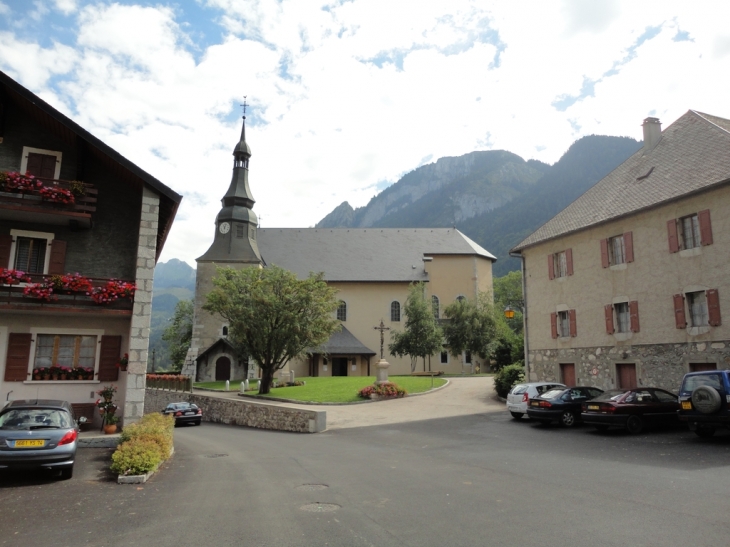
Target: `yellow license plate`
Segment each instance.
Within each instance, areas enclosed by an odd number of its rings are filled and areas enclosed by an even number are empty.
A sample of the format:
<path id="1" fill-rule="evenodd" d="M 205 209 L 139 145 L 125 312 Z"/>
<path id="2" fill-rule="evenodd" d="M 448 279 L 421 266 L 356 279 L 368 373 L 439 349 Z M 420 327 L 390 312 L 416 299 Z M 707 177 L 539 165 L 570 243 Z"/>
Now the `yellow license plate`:
<path id="1" fill-rule="evenodd" d="M 15 440 L 15 448 L 29 448 L 42 447 L 46 444 L 44 440 Z"/>
<path id="2" fill-rule="evenodd" d="M 682 401 L 681 405 L 683 410 L 692 410 L 692 405 L 690 401 Z"/>
<path id="3" fill-rule="evenodd" d="M 589 410 L 598 410 L 599 408 L 599 406 L 597 405 L 588 405 L 587 408 Z"/>
<path id="4" fill-rule="evenodd" d="M 539 403 L 537 402 L 530 402 L 531 406 L 536 407 L 540 406 L 539 405 Z"/>

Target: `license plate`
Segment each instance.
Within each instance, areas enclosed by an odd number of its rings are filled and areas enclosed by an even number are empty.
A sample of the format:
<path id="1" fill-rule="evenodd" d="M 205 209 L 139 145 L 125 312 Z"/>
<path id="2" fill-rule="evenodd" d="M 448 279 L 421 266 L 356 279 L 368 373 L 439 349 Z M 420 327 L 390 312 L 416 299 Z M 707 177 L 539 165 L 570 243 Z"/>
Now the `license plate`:
<path id="1" fill-rule="evenodd" d="M 599 410 L 599 406 L 597 405 L 588 405 L 587 408 L 589 410 Z"/>
<path id="2" fill-rule="evenodd" d="M 42 447 L 46 444 L 44 440 L 16 440 L 14 446 L 16 448 L 29 448 Z"/>
<path id="3" fill-rule="evenodd" d="M 538 407 L 539 406 L 539 402 L 531 402 L 530 405 L 534 407 Z"/>
<path id="4" fill-rule="evenodd" d="M 193 411 L 189 411 L 184 413 L 186 414 L 184 415 L 193 415 L 196 413 Z"/>
<path id="5" fill-rule="evenodd" d="M 681 405 L 683 410 L 692 410 L 692 405 L 690 401 L 682 401 Z"/>

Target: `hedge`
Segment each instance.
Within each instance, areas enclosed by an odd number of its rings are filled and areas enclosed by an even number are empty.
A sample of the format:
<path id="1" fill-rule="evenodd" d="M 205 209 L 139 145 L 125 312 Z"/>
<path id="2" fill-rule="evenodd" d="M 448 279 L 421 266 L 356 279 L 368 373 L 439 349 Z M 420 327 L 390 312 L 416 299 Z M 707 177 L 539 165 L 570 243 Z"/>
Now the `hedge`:
<path id="1" fill-rule="evenodd" d="M 174 419 L 171 415 L 153 414 L 147 414 L 138 422 L 125 427 L 120 436 L 120 444 L 112 456 L 111 471 L 123 475 L 138 475 L 147 473 L 155 469 L 170 456 L 173 444 Z"/>
<path id="2" fill-rule="evenodd" d="M 494 377 L 494 384 L 495 390 L 500 397 L 506 397 L 513 386 L 520 382 L 524 381 L 524 366 L 520 363 L 515 363 L 501 369 Z"/>

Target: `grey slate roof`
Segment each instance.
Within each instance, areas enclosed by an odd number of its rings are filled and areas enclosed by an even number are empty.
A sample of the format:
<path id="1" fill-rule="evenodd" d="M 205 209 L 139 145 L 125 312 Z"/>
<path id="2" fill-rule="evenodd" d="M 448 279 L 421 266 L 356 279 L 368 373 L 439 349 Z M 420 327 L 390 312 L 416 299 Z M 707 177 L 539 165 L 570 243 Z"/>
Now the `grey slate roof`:
<path id="1" fill-rule="evenodd" d="M 220 338 L 212 344 L 196 357 L 196 362 L 200 363 L 205 357 L 207 360 L 207 355 L 219 347 L 222 347 L 222 349 L 233 353 L 235 352 L 234 348 L 228 340 L 224 338 Z"/>
<path id="2" fill-rule="evenodd" d="M 400 282 L 427 281 L 422 260 L 424 256 L 447 255 L 475 255 L 496 261 L 494 256 L 460 232 L 452 228 L 412 228 L 322 229 L 272 228 L 257 230 L 258 244 L 263 258 L 267 265 L 274 264 L 293 272 L 300 278 L 306 278 L 310 272 L 324 271 L 326 281 Z"/>
<path id="3" fill-rule="evenodd" d="M 341 330 L 334 333 L 326 343 L 315 349 L 310 349 L 310 353 L 344 354 L 357 355 L 376 355 L 376 353 L 363 344 L 343 325 Z"/>
<path id="4" fill-rule="evenodd" d="M 536 244 L 668 202 L 693 193 L 704 191 L 717 184 L 730 181 L 730 120 L 690 110 L 665 129 L 658 144 L 649 150 L 642 148 L 550 220 L 511 250 L 518 251 Z M 637 180 L 651 171 L 648 177 Z"/>

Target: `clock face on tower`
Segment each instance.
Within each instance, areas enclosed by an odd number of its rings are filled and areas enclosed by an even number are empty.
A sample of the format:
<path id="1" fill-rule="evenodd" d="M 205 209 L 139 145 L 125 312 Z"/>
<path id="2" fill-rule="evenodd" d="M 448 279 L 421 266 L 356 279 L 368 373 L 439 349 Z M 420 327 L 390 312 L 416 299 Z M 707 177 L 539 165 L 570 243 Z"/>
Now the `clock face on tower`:
<path id="1" fill-rule="evenodd" d="M 225 234 L 227 234 L 229 232 L 230 228 L 230 224 L 227 222 L 223 222 L 219 225 L 219 229 L 220 233 Z"/>

